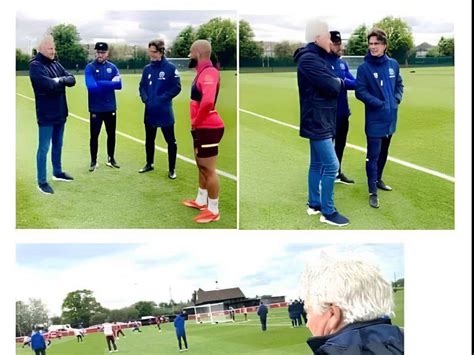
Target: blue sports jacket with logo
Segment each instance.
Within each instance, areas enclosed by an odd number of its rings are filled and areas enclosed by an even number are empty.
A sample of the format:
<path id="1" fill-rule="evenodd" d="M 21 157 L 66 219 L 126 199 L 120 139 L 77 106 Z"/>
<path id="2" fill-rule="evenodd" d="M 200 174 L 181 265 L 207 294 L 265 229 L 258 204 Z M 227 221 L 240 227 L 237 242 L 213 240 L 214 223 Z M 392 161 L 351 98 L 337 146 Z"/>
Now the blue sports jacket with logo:
<path id="1" fill-rule="evenodd" d="M 368 137 L 382 137 L 392 135 L 396 129 L 398 110 L 398 106 L 402 99 L 403 93 L 403 85 L 397 61 L 385 55 L 376 58 L 369 53 L 364 57 L 364 63 L 358 67 L 355 93 L 357 98 L 365 103 L 365 132 Z"/>
<path id="2" fill-rule="evenodd" d="M 122 84 L 119 72 L 115 65 L 108 61 L 100 63 L 96 60 L 87 65 L 85 69 L 85 79 L 87 88 L 89 93 L 88 98 L 89 112 L 97 113 L 102 112 L 111 112 L 116 111 L 117 108 L 115 94 L 115 90 L 119 90 L 122 88 Z"/>
<path id="3" fill-rule="evenodd" d="M 140 97 L 145 106 L 144 120 L 146 124 L 158 127 L 166 127 L 174 124 L 174 116 L 172 106 L 172 99 L 179 94 L 181 90 L 181 86 L 179 73 L 174 64 L 170 63 L 165 57 L 158 61 L 153 61 L 144 67 L 141 80 L 139 86 Z"/>

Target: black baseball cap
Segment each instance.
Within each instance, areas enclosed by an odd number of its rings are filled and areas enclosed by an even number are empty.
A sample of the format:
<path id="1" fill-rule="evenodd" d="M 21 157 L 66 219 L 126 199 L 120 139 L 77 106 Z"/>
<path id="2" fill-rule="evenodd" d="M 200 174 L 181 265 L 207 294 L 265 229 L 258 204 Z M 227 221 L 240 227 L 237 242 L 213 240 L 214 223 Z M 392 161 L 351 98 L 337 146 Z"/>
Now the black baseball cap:
<path id="1" fill-rule="evenodd" d="M 330 31 L 330 34 L 331 38 L 330 38 L 333 43 L 338 43 L 342 41 L 341 39 L 341 35 L 339 31 Z"/>
<path id="2" fill-rule="evenodd" d="M 107 51 L 108 49 L 108 44 L 104 42 L 97 42 L 95 45 L 94 49 L 96 50 Z"/>

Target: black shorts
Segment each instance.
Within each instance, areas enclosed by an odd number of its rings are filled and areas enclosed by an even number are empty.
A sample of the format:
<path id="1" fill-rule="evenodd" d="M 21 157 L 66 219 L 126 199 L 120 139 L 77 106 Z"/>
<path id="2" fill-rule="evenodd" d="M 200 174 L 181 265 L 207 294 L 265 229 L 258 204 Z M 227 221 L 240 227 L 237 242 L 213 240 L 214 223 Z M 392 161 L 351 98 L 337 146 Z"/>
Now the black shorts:
<path id="1" fill-rule="evenodd" d="M 197 157 L 204 158 L 212 157 L 218 155 L 218 147 L 219 143 L 223 136 L 224 132 L 224 128 L 216 128 L 212 129 L 206 128 L 202 128 L 200 129 L 196 129 L 191 131 L 193 138 L 194 143 L 194 147 Z"/>

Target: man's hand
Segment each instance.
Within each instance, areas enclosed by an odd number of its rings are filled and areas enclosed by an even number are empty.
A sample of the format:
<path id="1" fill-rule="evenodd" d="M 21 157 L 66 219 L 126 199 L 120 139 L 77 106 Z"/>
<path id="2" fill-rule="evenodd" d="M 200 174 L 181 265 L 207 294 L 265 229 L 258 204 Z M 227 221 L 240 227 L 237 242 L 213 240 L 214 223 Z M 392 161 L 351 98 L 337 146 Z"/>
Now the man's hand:
<path id="1" fill-rule="evenodd" d="M 71 75 L 72 76 L 65 76 L 58 78 L 60 83 L 62 83 L 66 86 L 70 87 L 74 86 L 76 82 L 75 77 Z"/>

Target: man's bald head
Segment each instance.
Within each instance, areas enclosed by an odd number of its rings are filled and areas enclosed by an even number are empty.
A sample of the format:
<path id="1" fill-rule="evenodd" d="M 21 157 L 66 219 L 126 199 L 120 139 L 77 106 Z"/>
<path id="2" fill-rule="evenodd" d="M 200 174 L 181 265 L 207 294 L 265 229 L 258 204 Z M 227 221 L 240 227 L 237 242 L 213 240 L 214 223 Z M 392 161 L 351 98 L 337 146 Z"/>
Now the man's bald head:
<path id="1" fill-rule="evenodd" d="M 38 52 L 39 52 L 46 57 L 52 60 L 54 59 L 55 55 L 55 46 L 54 39 L 52 35 L 45 35 L 40 41 L 38 45 Z"/>
<path id="2" fill-rule="evenodd" d="M 210 59 L 210 57 L 212 50 L 211 44 L 209 41 L 205 40 L 197 40 L 192 44 L 190 52 L 191 52 L 191 56 L 192 58 L 196 58 L 197 60 Z"/>

